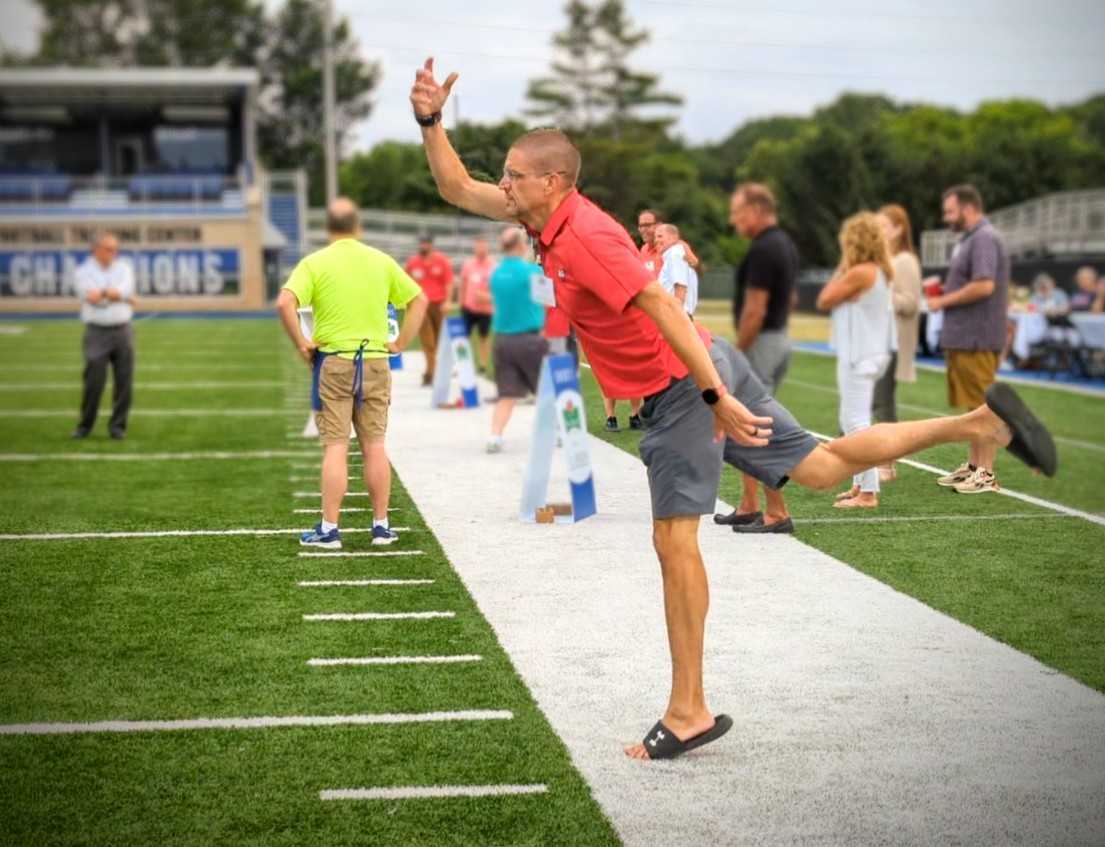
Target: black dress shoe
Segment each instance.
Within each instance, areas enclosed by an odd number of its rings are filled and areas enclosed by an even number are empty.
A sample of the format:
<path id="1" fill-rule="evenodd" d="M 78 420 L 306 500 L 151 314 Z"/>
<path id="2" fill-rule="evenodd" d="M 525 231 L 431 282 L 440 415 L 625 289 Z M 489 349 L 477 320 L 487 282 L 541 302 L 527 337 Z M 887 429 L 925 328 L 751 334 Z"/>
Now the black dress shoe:
<path id="1" fill-rule="evenodd" d="M 765 524 L 762 519 L 755 523 L 739 525 L 732 526 L 733 531 L 737 533 L 758 534 L 794 534 L 794 527 L 792 518 L 788 517 L 784 519 L 771 524 Z"/>
<path id="2" fill-rule="evenodd" d="M 86 438 L 90 434 L 90 430 L 79 427 L 72 432 L 70 437 L 73 439 L 82 439 Z"/>
<path id="3" fill-rule="evenodd" d="M 125 437 L 125 431 L 121 430 L 113 430 L 109 432 L 109 434 L 111 439 L 116 440 L 123 440 Z"/>
<path id="4" fill-rule="evenodd" d="M 763 513 L 760 511 L 749 513 L 739 513 L 736 509 L 730 513 L 725 515 L 721 514 L 714 514 L 713 518 L 714 524 L 734 526 L 750 524 L 758 522 L 762 522 Z"/>

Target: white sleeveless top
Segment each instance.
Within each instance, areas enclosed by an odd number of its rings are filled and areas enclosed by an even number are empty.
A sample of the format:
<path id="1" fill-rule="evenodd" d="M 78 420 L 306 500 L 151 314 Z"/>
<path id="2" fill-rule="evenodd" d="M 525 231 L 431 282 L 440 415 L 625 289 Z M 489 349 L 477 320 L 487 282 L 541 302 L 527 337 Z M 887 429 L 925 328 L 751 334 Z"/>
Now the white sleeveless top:
<path id="1" fill-rule="evenodd" d="M 878 268 L 875 283 L 855 302 L 842 303 L 833 308 L 831 346 L 837 353 L 838 358 L 854 366 L 862 361 L 889 354 L 897 348 L 897 336 L 890 289 L 883 271 Z"/>

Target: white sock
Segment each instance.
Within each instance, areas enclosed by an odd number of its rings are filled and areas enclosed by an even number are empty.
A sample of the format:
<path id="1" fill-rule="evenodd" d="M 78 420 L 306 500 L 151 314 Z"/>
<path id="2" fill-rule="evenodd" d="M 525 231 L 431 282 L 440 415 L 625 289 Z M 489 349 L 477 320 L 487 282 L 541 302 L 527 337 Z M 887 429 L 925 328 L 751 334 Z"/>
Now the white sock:
<path id="1" fill-rule="evenodd" d="M 383 519 L 373 519 L 373 526 L 374 528 L 378 526 L 385 529 L 389 529 L 389 522 L 386 517 Z"/>
<path id="2" fill-rule="evenodd" d="M 337 528 L 338 524 L 329 522 L 324 519 L 321 522 L 321 533 L 326 534 L 333 530 Z"/>

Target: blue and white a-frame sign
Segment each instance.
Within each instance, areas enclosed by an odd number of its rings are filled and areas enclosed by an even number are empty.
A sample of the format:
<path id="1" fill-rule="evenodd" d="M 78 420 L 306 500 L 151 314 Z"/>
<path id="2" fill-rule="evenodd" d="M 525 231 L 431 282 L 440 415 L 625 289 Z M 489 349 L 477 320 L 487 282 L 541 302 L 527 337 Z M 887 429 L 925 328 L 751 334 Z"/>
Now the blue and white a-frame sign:
<path id="1" fill-rule="evenodd" d="M 567 469 L 571 493 L 572 515 L 566 522 L 577 522 L 595 514 L 597 509 L 585 414 L 574 355 L 567 354 L 546 357 L 542 365 L 536 404 L 536 415 L 529 461 L 524 482 L 520 516 L 523 521 L 535 522 L 537 509 L 545 505 L 552 462 L 559 433 Z"/>
<path id="2" fill-rule="evenodd" d="M 387 307 L 388 319 L 388 342 L 395 342 L 398 338 L 400 334 L 400 326 L 398 316 L 398 312 L 393 304 L 389 302 Z M 389 370 L 403 370 L 403 362 L 402 353 L 389 355 Z"/>
<path id="3" fill-rule="evenodd" d="M 454 316 L 445 318 L 442 332 L 438 342 L 431 402 L 433 409 L 448 404 L 453 373 L 455 369 L 461 393 L 461 405 L 466 408 L 473 408 L 479 405 L 478 391 L 472 353 L 463 318 Z"/>

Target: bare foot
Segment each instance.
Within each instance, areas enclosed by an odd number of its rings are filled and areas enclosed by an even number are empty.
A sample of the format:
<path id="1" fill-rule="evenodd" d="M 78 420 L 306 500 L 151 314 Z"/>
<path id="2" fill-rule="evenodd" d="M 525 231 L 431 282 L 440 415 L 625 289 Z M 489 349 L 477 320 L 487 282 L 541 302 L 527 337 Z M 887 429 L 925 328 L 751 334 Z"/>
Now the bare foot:
<path id="1" fill-rule="evenodd" d="M 854 498 L 860 494 L 860 486 L 855 485 L 847 491 L 839 493 L 835 498 L 833 502 L 838 502 L 844 500 Z"/>
<path id="2" fill-rule="evenodd" d="M 1001 418 L 987 406 L 983 404 L 975 413 L 979 415 L 979 423 L 981 440 L 993 441 L 1003 448 L 1008 446 L 1013 438 L 1013 433 Z"/>
<path id="3" fill-rule="evenodd" d="M 867 493 L 861 493 L 854 498 L 838 500 L 833 504 L 835 508 L 843 509 L 860 508 L 878 508 L 878 497 L 872 493 Z"/>
<path id="4" fill-rule="evenodd" d="M 708 712 L 690 721 L 680 720 L 666 713 L 662 719 L 663 724 L 671 730 L 680 741 L 685 741 L 709 730 L 714 726 L 715 720 L 712 714 Z M 643 742 L 624 746 L 623 750 L 628 757 L 638 760 L 649 760 L 650 757 Z"/>

